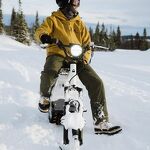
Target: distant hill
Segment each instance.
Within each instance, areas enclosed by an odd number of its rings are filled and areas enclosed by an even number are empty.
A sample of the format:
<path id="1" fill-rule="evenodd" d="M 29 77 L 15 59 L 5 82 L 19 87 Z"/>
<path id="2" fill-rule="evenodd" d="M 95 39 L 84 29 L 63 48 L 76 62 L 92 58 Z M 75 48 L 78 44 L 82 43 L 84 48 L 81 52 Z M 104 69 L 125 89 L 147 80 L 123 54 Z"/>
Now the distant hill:
<path id="1" fill-rule="evenodd" d="M 26 15 L 25 17 L 27 22 L 30 27 L 32 26 L 35 20 L 35 16 L 33 15 Z M 10 23 L 10 21 L 11 15 L 7 14 L 4 14 L 3 18 L 5 25 L 9 25 Z M 41 22 L 45 19 L 43 18 L 47 18 L 44 16 L 39 16 L 40 23 Z"/>
<path id="2" fill-rule="evenodd" d="M 120 26 L 122 34 L 123 35 L 132 35 L 130 34 L 135 35 L 138 31 L 141 36 L 143 33 L 143 28 L 145 27 L 138 27 L 126 25 L 122 25 Z M 26 15 L 26 19 L 29 26 L 30 28 L 34 22 L 35 18 L 35 16 L 33 15 Z M 10 15 L 6 14 L 5 13 L 3 17 L 4 19 L 4 23 L 7 25 L 11 24 L 10 23 Z M 106 28 L 107 26 L 108 31 L 109 31 L 111 27 L 116 30 L 116 29 L 118 25 L 112 25 L 108 24 L 106 25 L 105 23 Z M 92 27 L 94 30 L 96 26 L 96 24 L 92 23 L 86 23 L 88 27 Z M 39 16 L 40 21 L 42 24 L 43 20 L 47 17 L 45 16 Z M 150 26 L 145 28 L 147 29 L 147 34 L 150 35 Z"/>

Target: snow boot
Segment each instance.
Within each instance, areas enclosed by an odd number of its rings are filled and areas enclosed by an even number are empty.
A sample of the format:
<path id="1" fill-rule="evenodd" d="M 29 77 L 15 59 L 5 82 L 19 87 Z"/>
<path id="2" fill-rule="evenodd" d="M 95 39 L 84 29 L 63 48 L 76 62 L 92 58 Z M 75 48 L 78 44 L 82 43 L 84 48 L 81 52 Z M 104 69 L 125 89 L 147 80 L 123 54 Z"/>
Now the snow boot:
<path id="1" fill-rule="evenodd" d="M 111 123 L 104 121 L 102 123 L 101 121 L 98 125 L 94 125 L 95 134 L 102 134 L 113 135 L 118 133 L 123 130 L 122 129 L 120 126 L 113 126 Z"/>
<path id="2" fill-rule="evenodd" d="M 49 111 L 50 103 L 50 102 L 48 97 L 41 96 L 41 98 L 39 102 L 39 107 L 38 107 L 41 112 L 46 113 Z"/>
<path id="3" fill-rule="evenodd" d="M 113 126 L 110 122 L 109 124 L 108 114 L 106 106 L 104 107 L 98 102 L 96 103 L 91 103 L 92 108 L 92 112 L 94 123 L 94 128 L 95 134 L 102 134 L 113 135 L 118 133 L 122 130 L 120 126 Z"/>

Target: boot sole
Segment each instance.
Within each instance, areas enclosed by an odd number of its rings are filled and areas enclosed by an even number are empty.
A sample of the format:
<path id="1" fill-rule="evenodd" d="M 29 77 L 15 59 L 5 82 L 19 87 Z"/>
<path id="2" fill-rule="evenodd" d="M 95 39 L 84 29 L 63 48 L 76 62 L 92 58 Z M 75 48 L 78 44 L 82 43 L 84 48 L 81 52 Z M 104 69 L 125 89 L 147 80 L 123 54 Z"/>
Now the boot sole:
<path id="1" fill-rule="evenodd" d="M 105 130 L 95 129 L 95 134 L 100 134 L 111 135 L 109 136 L 116 134 L 117 134 L 123 130 L 120 128 L 116 128 L 112 130 Z"/>
<path id="2" fill-rule="evenodd" d="M 43 113 L 48 113 L 49 109 L 44 110 L 39 107 L 38 106 L 39 111 Z"/>

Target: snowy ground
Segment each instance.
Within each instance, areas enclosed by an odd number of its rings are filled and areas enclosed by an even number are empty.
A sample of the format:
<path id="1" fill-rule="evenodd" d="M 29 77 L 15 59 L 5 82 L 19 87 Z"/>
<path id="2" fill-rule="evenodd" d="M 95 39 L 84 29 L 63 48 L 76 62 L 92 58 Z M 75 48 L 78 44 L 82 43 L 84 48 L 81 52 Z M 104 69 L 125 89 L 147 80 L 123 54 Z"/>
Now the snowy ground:
<path id="1" fill-rule="evenodd" d="M 118 50 L 114 52 L 107 52 L 95 53 L 91 64 L 96 71 L 104 81 L 106 91 L 108 107 L 110 116 L 110 121 L 115 124 L 121 125 L 123 129 L 123 133 L 114 136 L 98 135 L 93 134 L 92 118 L 89 105 L 89 101 L 86 90 L 84 90 L 84 103 L 89 111 L 85 114 L 86 124 L 84 132 L 84 144 L 81 150 L 150 150 L 150 91 L 150 50 L 145 52 L 137 51 L 124 51 Z M 0 36 L 0 150 L 58 150 L 58 142 L 60 142 L 62 133 L 61 127 L 57 127 L 54 125 L 48 123 L 47 115 L 40 113 L 37 109 L 37 105 L 39 97 L 39 84 L 40 72 L 42 69 L 45 59 L 45 52 L 34 45 L 27 47 L 5 36 Z"/>

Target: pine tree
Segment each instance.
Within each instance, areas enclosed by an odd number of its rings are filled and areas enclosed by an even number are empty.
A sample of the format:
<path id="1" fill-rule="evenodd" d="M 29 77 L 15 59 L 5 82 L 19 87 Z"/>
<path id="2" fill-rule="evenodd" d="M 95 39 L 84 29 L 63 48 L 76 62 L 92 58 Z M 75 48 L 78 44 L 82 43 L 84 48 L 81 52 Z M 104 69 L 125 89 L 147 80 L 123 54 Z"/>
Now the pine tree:
<path id="1" fill-rule="evenodd" d="M 93 38 L 93 33 L 94 35 L 93 30 L 90 26 L 89 31 L 91 39 L 91 41 L 95 40 Z"/>
<path id="2" fill-rule="evenodd" d="M 119 25 L 117 28 L 116 40 L 116 44 L 117 48 L 120 48 L 121 46 L 121 31 Z"/>
<path id="3" fill-rule="evenodd" d="M 14 35 L 16 40 L 22 43 L 27 44 L 29 45 L 30 43 L 30 39 L 28 29 L 27 23 L 26 23 L 24 14 L 23 13 L 21 6 L 22 2 L 21 4 L 21 0 L 19 0 L 19 10 L 16 16 L 16 20 L 15 31 L 15 35 Z"/>
<path id="4" fill-rule="evenodd" d="M 140 43 L 141 45 L 140 40 L 140 36 L 138 32 L 137 32 L 135 36 L 135 49 L 140 49 L 141 46 Z"/>
<path id="5" fill-rule="evenodd" d="M 17 14 L 14 8 L 13 7 L 11 16 L 10 29 L 10 34 L 11 36 L 15 36 L 15 35 L 17 31 L 16 32 L 17 26 L 16 28 L 17 24 Z"/>
<path id="6" fill-rule="evenodd" d="M 143 33 L 142 43 L 141 48 L 143 50 L 147 50 L 148 48 L 147 34 L 146 28 L 144 28 Z"/>
<path id="7" fill-rule="evenodd" d="M 1 6 L 2 8 L 2 0 L 0 0 L 0 34 L 3 34 L 4 32 L 3 17 L 2 10 Z"/>
<path id="8" fill-rule="evenodd" d="M 109 40 L 108 44 L 109 42 L 109 47 L 111 51 L 115 50 L 116 48 L 116 34 L 114 30 L 112 32 L 111 30 L 108 40 Z"/>
<path id="9" fill-rule="evenodd" d="M 99 33 L 100 35 L 100 28 L 99 21 L 96 26 L 95 32 L 93 36 L 94 43 L 98 45 L 100 42 Z"/>
<path id="10" fill-rule="evenodd" d="M 31 35 L 32 39 L 34 39 L 34 35 L 36 30 L 40 25 L 39 21 L 39 17 L 38 12 L 36 12 L 35 21 L 32 27 L 31 31 Z"/>
<path id="11" fill-rule="evenodd" d="M 40 26 L 39 19 L 38 11 L 36 12 L 35 25 L 35 30 Z"/>
<path id="12" fill-rule="evenodd" d="M 134 40 L 133 35 L 131 35 L 130 44 L 130 49 L 134 49 Z"/>
<path id="13" fill-rule="evenodd" d="M 108 40 L 107 29 L 105 27 L 104 22 L 101 26 L 101 30 L 99 35 L 99 39 L 100 43 L 99 44 L 103 46 L 108 46 Z"/>
<path id="14" fill-rule="evenodd" d="M 95 33 L 93 35 L 93 40 L 95 44 L 103 46 L 108 46 L 109 44 L 108 45 L 109 42 L 107 33 L 107 29 L 106 29 L 104 24 L 103 23 L 100 27 L 99 23 L 99 21 L 96 26 Z"/>

